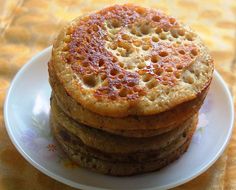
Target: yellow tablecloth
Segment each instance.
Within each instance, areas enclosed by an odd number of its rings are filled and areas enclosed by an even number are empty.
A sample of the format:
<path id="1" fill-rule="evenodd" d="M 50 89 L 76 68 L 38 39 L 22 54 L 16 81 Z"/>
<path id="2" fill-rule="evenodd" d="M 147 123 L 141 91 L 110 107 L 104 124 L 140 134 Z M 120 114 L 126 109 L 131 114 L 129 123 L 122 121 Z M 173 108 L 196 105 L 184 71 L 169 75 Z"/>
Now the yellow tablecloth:
<path id="1" fill-rule="evenodd" d="M 35 54 L 52 44 L 54 37 L 62 26 L 72 19 L 84 13 L 92 11 L 114 3 L 124 3 L 128 1 L 102 0 L 18 0 L 0 0 L 0 190 L 6 190 L 17 189 L 21 190 L 28 189 L 40 190 L 48 189 L 52 190 L 65 189 L 73 189 L 46 176 L 37 170 L 32 166 L 20 155 L 12 144 L 6 132 L 2 113 L 3 109 L 4 98 L 12 78 L 22 65 Z M 208 46 L 215 61 L 216 68 L 227 82 L 232 93 L 236 93 L 236 1 L 232 0 L 174 0 L 136 0 L 128 2 L 133 2 L 145 6 L 159 8 L 175 16 L 192 27 L 202 38 Z M 194 190 L 206 189 L 215 190 L 227 189 L 231 190 L 236 189 L 236 132 L 235 130 L 227 149 L 217 162 L 203 174 L 195 179 L 179 187 L 175 188 L 177 190 L 185 190 L 189 189 Z"/>

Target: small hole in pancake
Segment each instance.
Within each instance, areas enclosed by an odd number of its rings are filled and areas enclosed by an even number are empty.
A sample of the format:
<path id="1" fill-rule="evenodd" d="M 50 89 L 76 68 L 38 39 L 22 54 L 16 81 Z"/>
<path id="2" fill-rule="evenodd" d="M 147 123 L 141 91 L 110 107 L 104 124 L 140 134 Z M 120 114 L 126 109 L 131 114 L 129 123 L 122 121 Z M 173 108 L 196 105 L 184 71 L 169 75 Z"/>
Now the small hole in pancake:
<path id="1" fill-rule="evenodd" d="M 177 39 L 176 43 L 178 44 L 182 44 L 182 41 L 179 39 Z"/>
<path id="2" fill-rule="evenodd" d="M 132 34 L 137 36 L 140 37 L 142 36 L 141 32 L 138 28 L 134 27 L 131 29 L 131 32 Z"/>
<path id="3" fill-rule="evenodd" d="M 96 80 L 95 76 L 91 74 L 92 75 L 87 75 L 83 76 L 83 81 L 85 85 L 91 88 L 96 86 L 97 81 Z"/>
<path id="4" fill-rule="evenodd" d="M 117 89 L 121 89 L 122 85 L 120 83 L 115 85 Z"/>
<path id="5" fill-rule="evenodd" d="M 120 79 L 123 79 L 125 77 L 123 76 L 125 75 L 122 74 L 118 75 L 119 80 Z"/>
<path id="6" fill-rule="evenodd" d="M 69 43 L 71 40 L 71 36 L 70 35 L 66 35 L 65 39 L 64 37 L 64 42 L 67 43 Z"/>
<path id="7" fill-rule="evenodd" d="M 163 76 L 162 80 L 163 78 L 163 81 L 168 81 L 169 79 L 169 77 L 167 76 Z"/>
<path id="8" fill-rule="evenodd" d="M 178 33 L 180 36 L 184 36 L 185 35 L 185 31 L 183 29 L 179 29 L 178 32 Z"/>
<path id="9" fill-rule="evenodd" d="M 142 42 L 139 40 L 135 40 L 133 43 L 134 45 L 138 47 L 141 46 Z"/>
<path id="10" fill-rule="evenodd" d="M 86 38 L 87 43 L 90 43 L 90 39 L 88 38 Z"/>
<path id="11" fill-rule="evenodd" d="M 106 74 L 102 74 L 101 77 L 102 82 L 103 81 L 107 78 Z"/>
<path id="12" fill-rule="evenodd" d="M 158 35 L 159 34 L 162 32 L 162 29 L 158 27 L 158 29 L 157 27 L 155 31 Z"/>
<path id="13" fill-rule="evenodd" d="M 145 56 L 144 59 L 145 61 L 149 60 L 150 57 L 149 56 Z"/>
<path id="14" fill-rule="evenodd" d="M 189 41 L 193 41 L 193 36 L 190 34 L 186 34 L 186 39 Z"/>
<path id="15" fill-rule="evenodd" d="M 142 25 L 140 29 L 141 33 L 144 35 L 145 35 L 149 34 L 150 30 L 149 26 L 147 25 Z"/>
<path id="16" fill-rule="evenodd" d="M 151 76 L 147 74 L 145 74 L 145 76 L 144 74 L 142 78 L 143 82 L 147 82 L 151 80 Z"/>
<path id="17" fill-rule="evenodd" d="M 126 50 L 122 48 L 122 49 L 117 50 L 119 51 L 121 56 L 123 57 L 127 57 L 127 55 L 128 55 Z"/>
<path id="18" fill-rule="evenodd" d="M 151 60 L 153 63 L 157 63 L 159 59 L 160 58 L 156 55 L 152 55 L 151 58 Z"/>
<path id="19" fill-rule="evenodd" d="M 131 53 L 132 51 L 132 46 L 129 42 L 123 41 L 119 41 L 118 44 L 118 46 L 124 49 L 128 52 Z"/>
<path id="20" fill-rule="evenodd" d="M 163 72 L 164 71 L 160 68 L 156 68 L 154 71 L 154 72 L 157 76 L 161 76 Z"/>
<path id="21" fill-rule="evenodd" d="M 166 34 L 162 33 L 159 34 L 161 35 L 159 35 L 161 40 L 163 40 L 167 39 L 167 38 Z"/>
<path id="22" fill-rule="evenodd" d="M 133 82 L 128 82 L 127 86 L 128 85 L 130 87 L 136 86 L 135 85 L 135 83 Z"/>
<path id="23" fill-rule="evenodd" d="M 149 49 L 149 45 L 145 45 L 145 43 L 142 47 L 142 50 L 147 51 Z"/>
<path id="24" fill-rule="evenodd" d="M 111 22 L 112 27 L 117 28 L 121 26 L 121 22 L 120 21 L 116 19 L 112 19 Z"/>
<path id="25" fill-rule="evenodd" d="M 88 67 L 89 65 L 89 63 L 85 61 L 83 61 L 82 64 L 83 67 Z"/>
<path id="26" fill-rule="evenodd" d="M 92 27 L 93 31 L 97 32 L 99 29 L 97 25 L 93 25 Z"/>
<path id="27" fill-rule="evenodd" d="M 169 28 L 168 27 L 164 27 L 163 30 L 164 32 L 168 32 L 169 30 Z"/>
<path id="28" fill-rule="evenodd" d="M 130 40 L 130 36 L 127 34 L 122 34 L 122 39 L 125 40 Z"/>
<path id="29" fill-rule="evenodd" d="M 176 19 L 174 18 L 170 18 L 169 21 L 172 25 L 173 24 L 176 22 Z"/>
<path id="30" fill-rule="evenodd" d="M 171 32 L 171 34 L 174 38 L 178 38 L 178 31 L 174 29 L 173 29 L 169 32 Z"/>
<path id="31" fill-rule="evenodd" d="M 177 79 L 181 78 L 180 77 L 180 73 L 179 72 L 175 72 L 174 74 Z"/>
<path id="32" fill-rule="evenodd" d="M 154 95 L 150 95 L 149 97 L 148 95 L 148 99 L 151 101 L 154 101 L 155 100 L 155 96 Z"/>
<path id="33" fill-rule="evenodd" d="M 105 63 L 103 59 L 99 59 L 99 67 L 102 67 L 104 64 Z"/>
<path id="34" fill-rule="evenodd" d="M 138 69 L 143 69 L 146 65 L 146 64 L 142 62 L 138 64 Z"/>
<path id="35" fill-rule="evenodd" d="M 117 44 L 113 43 L 112 42 L 109 46 L 112 50 L 116 50 L 117 48 Z"/>
<path id="36" fill-rule="evenodd" d="M 152 19 L 154 22 L 159 22 L 161 20 L 160 16 L 156 15 L 157 16 L 153 16 Z"/>
<path id="37" fill-rule="evenodd" d="M 128 69 L 132 70 L 135 66 L 133 63 L 128 63 L 126 64 L 127 68 Z"/>
<path id="38" fill-rule="evenodd" d="M 168 81 L 163 81 L 162 84 L 164 85 L 168 85 L 169 84 Z"/>
<path id="39" fill-rule="evenodd" d="M 162 52 L 159 52 L 159 54 L 161 57 L 165 57 L 168 56 L 168 53 L 164 51 L 160 51 Z"/>
<path id="40" fill-rule="evenodd" d="M 136 10 L 137 13 L 141 15 L 145 15 L 146 13 L 146 12 L 145 8 L 140 7 L 139 6 Z"/>
<path id="41" fill-rule="evenodd" d="M 119 65 L 122 69 L 124 67 L 124 63 L 120 62 L 119 61 Z"/>
<path id="42" fill-rule="evenodd" d="M 176 67 L 179 71 L 180 70 L 184 67 L 180 64 L 177 64 Z"/>
<path id="43" fill-rule="evenodd" d="M 153 42 L 158 42 L 159 40 L 157 36 L 153 36 L 152 39 Z"/>
<path id="44" fill-rule="evenodd" d="M 168 67 L 164 70 L 168 72 L 173 72 L 173 68 L 172 67 Z"/>
<path id="45" fill-rule="evenodd" d="M 137 31 L 135 27 L 132 27 L 130 32 L 132 33 L 130 34 L 136 35 Z"/>
<path id="46" fill-rule="evenodd" d="M 151 89 L 157 86 L 157 82 L 154 78 L 154 80 L 152 80 L 146 84 L 147 88 Z"/>
<path id="47" fill-rule="evenodd" d="M 197 56 L 198 52 L 197 49 L 192 49 L 191 52 L 192 55 Z"/>
<path id="48" fill-rule="evenodd" d="M 183 50 L 179 50 L 179 53 L 183 55 L 185 54 L 185 51 Z"/>
<path id="49" fill-rule="evenodd" d="M 102 89 L 100 92 L 100 93 L 105 95 L 108 94 L 109 94 L 109 90 L 107 89 Z M 107 86 L 107 85 L 106 84 L 106 86 Z"/>
<path id="50" fill-rule="evenodd" d="M 114 63 L 118 61 L 117 57 L 113 57 L 112 60 L 113 64 Z"/>
<path id="51" fill-rule="evenodd" d="M 127 90 L 124 88 L 120 90 L 119 95 L 121 97 L 126 97 L 127 95 Z"/>
<path id="52" fill-rule="evenodd" d="M 118 74 L 118 70 L 116 69 L 112 69 L 110 72 L 111 75 L 114 76 Z"/>

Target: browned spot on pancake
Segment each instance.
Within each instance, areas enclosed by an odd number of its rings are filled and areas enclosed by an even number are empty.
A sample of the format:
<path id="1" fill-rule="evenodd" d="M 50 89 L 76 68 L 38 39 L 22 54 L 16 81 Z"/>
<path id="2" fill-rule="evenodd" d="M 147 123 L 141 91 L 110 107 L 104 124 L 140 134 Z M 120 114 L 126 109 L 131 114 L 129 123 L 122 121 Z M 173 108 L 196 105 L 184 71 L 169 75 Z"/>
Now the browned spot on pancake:
<path id="1" fill-rule="evenodd" d="M 192 41 L 196 38 L 192 33 L 186 32 L 177 22 L 175 18 L 167 16 L 159 11 L 147 9 L 129 5 L 121 6 L 117 5 L 105 9 L 80 19 L 77 24 L 70 27 L 67 32 L 66 44 L 62 51 L 68 52 L 65 57 L 66 61 L 70 64 L 72 69 L 78 74 L 86 88 L 95 88 L 99 79 L 102 85 L 97 87 L 94 91 L 94 97 L 101 98 L 107 97 L 112 100 L 119 98 L 124 99 L 135 100 L 146 94 L 147 89 L 153 88 L 159 84 L 174 86 L 179 77 L 176 76 L 177 69 L 179 73 L 191 64 L 198 52 Z M 135 59 L 127 64 L 125 64 L 116 57 L 119 56 L 125 58 L 129 57 L 134 52 L 136 47 L 141 47 L 143 51 L 147 51 L 149 55 L 145 56 L 145 61 L 140 57 Z M 148 74 L 152 82 L 144 86 L 140 85 L 140 78 Z M 167 36 L 169 31 L 175 39 L 184 38 L 178 42 Z M 116 55 L 107 49 L 106 43 L 109 43 L 109 48 L 117 51 Z M 138 38 L 143 37 L 140 40 L 132 39 L 132 34 Z M 154 37 L 144 37 L 149 35 L 152 30 Z M 146 62 L 151 58 L 151 62 L 145 63 Z"/>

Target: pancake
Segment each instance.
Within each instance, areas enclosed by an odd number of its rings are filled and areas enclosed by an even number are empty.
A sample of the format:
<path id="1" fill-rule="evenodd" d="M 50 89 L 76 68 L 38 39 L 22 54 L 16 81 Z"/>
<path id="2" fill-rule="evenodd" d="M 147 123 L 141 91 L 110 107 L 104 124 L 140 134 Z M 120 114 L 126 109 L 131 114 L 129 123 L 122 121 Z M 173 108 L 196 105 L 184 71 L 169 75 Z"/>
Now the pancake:
<path id="1" fill-rule="evenodd" d="M 114 117 L 141 116 L 156 115 L 169 110 L 173 110 L 177 106 L 196 99 L 209 85 L 212 79 L 213 67 L 213 61 L 201 39 L 189 28 L 180 23 L 174 18 L 163 13 L 157 10 L 144 8 L 132 5 L 115 5 L 85 16 L 82 16 L 69 23 L 60 33 L 53 45 L 51 62 L 56 75 L 65 90 L 76 102 L 89 111 L 105 116 Z"/>
<path id="2" fill-rule="evenodd" d="M 213 61 L 206 47 L 198 36 L 188 27 L 179 22 L 174 18 L 165 14 L 158 10 L 144 8 L 126 3 L 125 5 L 115 5 L 90 14 L 81 16 L 72 21 L 61 30 L 53 45 L 52 54 L 48 64 L 49 81 L 52 88 L 50 121 L 53 134 L 68 157 L 80 166 L 101 173 L 120 176 L 126 176 L 158 170 L 177 159 L 187 150 L 198 122 L 198 113 L 208 92 L 214 69 Z"/>
<path id="3" fill-rule="evenodd" d="M 159 149 L 153 150 L 143 150 L 142 147 L 139 151 L 133 152 L 124 153 L 124 151 L 118 152 L 109 152 L 109 153 L 101 149 L 94 148 L 89 146 L 83 142 L 82 142 L 80 138 L 72 133 L 62 126 L 61 126 L 59 122 L 58 123 L 52 115 L 51 119 L 51 123 L 53 127 L 54 133 L 55 135 L 60 136 L 61 140 L 62 143 L 62 141 L 67 144 L 71 147 L 78 152 L 80 152 L 85 155 L 97 158 L 102 160 L 116 162 L 147 162 L 154 161 L 159 159 L 164 158 L 169 155 L 169 154 L 183 145 L 192 135 L 196 125 L 196 122 L 191 122 L 191 124 L 184 130 L 182 134 L 175 139 L 169 144 L 164 144 L 164 146 L 160 146 Z M 132 141 L 131 143 L 126 145 L 128 146 L 132 145 Z M 89 137 L 92 138 L 94 137 Z"/>
<path id="4" fill-rule="evenodd" d="M 185 103 L 178 106 L 174 109 L 168 111 L 157 115 L 147 116 L 130 116 L 122 118 L 106 117 L 92 112 L 86 109 L 79 104 L 70 96 L 66 93 L 61 84 L 59 84 L 58 80 L 53 73 L 52 65 L 50 62 L 49 64 L 50 82 L 53 89 L 53 92 L 56 97 L 58 104 L 64 112 L 78 122 L 89 126 L 107 131 L 114 134 L 118 134 L 123 136 L 134 137 L 145 137 L 158 135 L 168 131 L 174 128 L 193 116 L 193 115 L 197 113 L 201 106 L 203 102 L 208 91 L 208 86 L 199 96 L 199 97 L 189 102 L 185 102 Z"/>
<path id="5" fill-rule="evenodd" d="M 105 132 L 101 130 L 94 129 L 88 126 L 85 126 L 79 123 L 77 123 L 66 115 L 59 107 L 56 103 L 55 98 L 52 98 L 51 103 L 51 115 L 54 121 L 54 125 L 59 125 L 64 128 L 68 131 L 76 136 L 85 144 L 90 147 L 109 153 L 131 153 L 149 151 L 154 151 L 165 147 L 174 142 L 177 143 L 178 141 L 186 132 L 193 124 L 197 122 L 197 114 L 193 117 L 186 121 L 178 127 L 171 131 L 167 133 L 160 135 L 147 138 L 130 138 L 117 135 L 113 135 L 109 133 Z"/>
<path id="6" fill-rule="evenodd" d="M 129 162 L 109 161 L 97 158 L 98 157 L 91 156 L 91 149 L 90 151 L 86 153 L 81 153 L 86 151 L 83 146 L 80 146 L 80 151 L 79 149 L 74 147 L 71 143 L 65 140 L 65 136 L 64 139 L 52 124 L 53 128 L 54 132 L 53 132 L 55 137 L 58 141 L 64 151 L 66 152 L 70 159 L 71 159 L 80 166 L 86 168 L 88 168 L 96 172 L 97 172 L 110 175 L 121 176 L 126 176 L 131 175 L 148 172 L 158 170 L 165 166 L 169 164 L 180 157 L 187 149 L 191 141 L 191 135 L 192 135 L 194 130 L 193 129 L 192 134 L 189 134 L 188 138 L 182 145 L 163 157 L 159 158 L 156 161 L 138 162 L 133 161 Z"/>

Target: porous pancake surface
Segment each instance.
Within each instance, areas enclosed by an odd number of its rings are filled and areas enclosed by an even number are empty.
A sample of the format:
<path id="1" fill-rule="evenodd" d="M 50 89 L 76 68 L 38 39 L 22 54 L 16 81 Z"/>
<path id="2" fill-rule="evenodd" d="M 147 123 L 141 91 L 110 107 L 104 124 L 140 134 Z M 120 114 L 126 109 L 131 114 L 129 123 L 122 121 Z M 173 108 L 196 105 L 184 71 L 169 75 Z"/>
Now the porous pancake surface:
<path id="1" fill-rule="evenodd" d="M 130 115 L 153 115 L 171 109 L 181 103 L 194 99 L 211 81 L 213 69 L 213 62 L 206 48 L 198 36 L 187 27 L 181 24 L 174 18 L 166 15 L 159 11 L 140 7 L 132 5 L 115 5 L 89 15 L 78 18 L 73 21 L 61 31 L 53 47 L 52 59 L 53 67 L 58 78 L 69 95 L 85 108 L 101 115 L 116 117 L 124 117 Z"/>
<path id="2" fill-rule="evenodd" d="M 53 95 L 55 98 L 60 109 L 64 111 L 65 113 L 76 121 L 84 124 L 88 126 L 100 129 L 111 133 L 129 137 L 143 137 L 154 136 L 169 131 L 178 126 L 198 112 L 201 106 L 208 91 L 208 87 L 196 98 L 190 101 L 181 104 L 170 110 L 161 113 L 156 115 L 142 116 L 129 116 L 120 118 L 116 117 L 102 116 L 86 109 L 78 103 L 70 96 L 66 92 L 63 87 L 59 82 L 53 71 L 52 62 L 50 62 L 49 65 L 50 81 L 53 91 Z"/>

